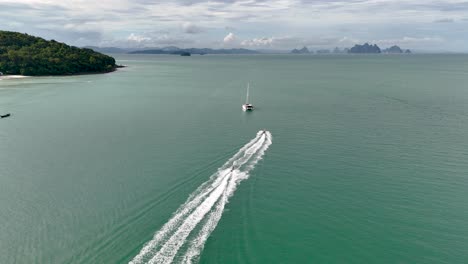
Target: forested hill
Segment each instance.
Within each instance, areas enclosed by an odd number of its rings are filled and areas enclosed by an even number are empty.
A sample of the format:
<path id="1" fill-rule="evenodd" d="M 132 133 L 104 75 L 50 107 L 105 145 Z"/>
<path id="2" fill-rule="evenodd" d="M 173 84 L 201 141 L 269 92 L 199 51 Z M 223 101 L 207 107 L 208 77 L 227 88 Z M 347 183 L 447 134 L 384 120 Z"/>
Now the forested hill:
<path id="1" fill-rule="evenodd" d="M 49 41 L 41 38 L 15 32 L 0 31 L 0 72 L 6 74 L 38 76 L 43 75 L 64 75 L 94 73 L 102 73 L 114 71 L 117 66 L 114 58 L 94 51 L 90 49 L 79 48 L 67 45 L 53 40 Z"/>

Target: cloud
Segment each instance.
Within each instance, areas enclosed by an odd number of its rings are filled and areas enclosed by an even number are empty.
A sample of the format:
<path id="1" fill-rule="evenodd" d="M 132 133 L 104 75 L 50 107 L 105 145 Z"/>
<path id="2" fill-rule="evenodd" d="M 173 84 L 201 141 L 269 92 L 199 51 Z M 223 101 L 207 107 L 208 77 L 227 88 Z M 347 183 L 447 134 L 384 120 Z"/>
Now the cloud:
<path id="1" fill-rule="evenodd" d="M 100 42 L 97 46 L 106 47 L 112 46 L 113 47 L 130 48 L 153 48 L 169 46 L 177 46 L 184 47 L 195 44 L 196 42 L 194 39 L 185 37 L 184 35 L 162 31 L 154 31 L 152 32 L 136 33 L 132 33 L 125 38 L 120 38 L 106 39 Z"/>
<path id="2" fill-rule="evenodd" d="M 238 30 L 234 27 L 232 26 L 225 26 L 224 28 L 225 30 L 230 32 Z"/>
<path id="3" fill-rule="evenodd" d="M 151 39 L 151 38 L 139 35 L 137 35 L 133 33 L 131 33 L 127 38 L 128 41 L 140 43 L 150 41 Z"/>
<path id="4" fill-rule="evenodd" d="M 394 45 L 400 45 L 403 47 L 407 47 L 414 48 L 412 47 L 422 46 L 426 47 L 432 45 L 441 45 L 445 40 L 440 37 L 411 37 L 407 36 L 399 38 L 371 39 L 360 39 L 346 36 L 342 37 L 325 37 L 307 38 L 288 36 L 284 36 L 282 37 L 264 37 L 241 40 L 240 45 L 247 48 L 258 49 L 285 49 L 300 48 L 304 46 L 314 49 L 339 47 L 344 48 L 353 46 L 353 45 L 367 42 L 380 45 L 381 46 L 386 47 Z"/>
<path id="5" fill-rule="evenodd" d="M 434 23 L 453 23 L 454 21 L 454 19 L 450 18 L 444 18 L 442 19 L 434 20 Z"/>
<path id="6" fill-rule="evenodd" d="M 346 45 L 351 45 L 356 44 L 360 42 L 358 39 L 352 38 L 346 36 L 341 38 L 338 41 L 338 43 L 341 45 L 339 46 Z"/>
<path id="7" fill-rule="evenodd" d="M 241 44 L 243 46 L 253 47 L 257 47 L 261 46 L 263 47 L 267 46 L 271 46 L 274 40 L 273 38 L 264 37 L 262 38 L 256 38 L 242 41 Z"/>
<path id="8" fill-rule="evenodd" d="M 280 37 L 262 37 L 258 38 L 248 39 L 241 41 L 241 45 L 245 47 L 252 48 L 264 48 L 283 49 L 300 48 L 304 46 L 315 48 L 329 48 L 338 46 L 341 47 L 346 47 L 351 46 L 359 42 L 359 40 L 353 38 L 345 37 L 316 37 L 305 38 L 296 36 L 282 36 Z"/>
<path id="9" fill-rule="evenodd" d="M 235 43 L 236 41 L 236 37 L 232 32 L 230 33 L 224 37 L 223 42 L 225 44 L 226 44 L 230 45 Z"/>
<path id="10" fill-rule="evenodd" d="M 283 37 L 263 37 L 244 40 L 241 43 L 241 45 L 246 47 L 253 48 L 289 48 L 299 46 L 303 46 L 306 41 L 304 39 L 297 37 L 285 36 L 281 36 Z"/>
<path id="11" fill-rule="evenodd" d="M 189 44 L 193 44 L 196 42 L 192 39 L 177 35 L 165 34 L 163 35 L 158 35 L 155 39 L 154 37 L 151 44 L 154 45 L 173 45 L 182 46 L 182 47 Z"/>
<path id="12" fill-rule="evenodd" d="M 200 27 L 190 22 L 186 22 L 182 24 L 182 28 L 184 33 L 191 34 L 197 34 L 203 32 L 203 29 Z"/>
<path id="13" fill-rule="evenodd" d="M 435 36 L 431 37 L 410 37 L 406 36 L 406 37 L 390 39 L 382 39 L 370 41 L 370 43 L 375 43 L 382 47 L 389 47 L 394 45 L 398 45 L 402 48 L 421 49 L 425 50 L 430 49 L 440 50 L 440 48 L 446 41 L 444 38 Z"/>
<path id="14" fill-rule="evenodd" d="M 33 0 L 0 0 L 0 24 L 3 30 L 20 31 L 50 39 L 51 38 L 74 45 L 102 45 L 106 43 L 115 43 L 121 45 L 164 45 L 169 42 L 173 45 L 198 45 L 198 47 L 218 47 L 226 45 L 259 48 L 265 47 L 288 49 L 305 45 L 319 47 L 348 46 L 359 41 L 366 42 L 373 40 L 397 40 L 415 45 L 427 45 L 422 39 L 435 36 L 445 41 L 439 41 L 440 49 L 445 49 L 444 45 L 466 50 L 468 46 L 468 39 L 463 28 L 467 26 L 468 1 L 464 0 L 333 0 L 177 0 L 170 1 L 156 0 L 90 0 L 68 1 Z M 403 36 L 414 36 L 418 41 L 409 42 Z"/>

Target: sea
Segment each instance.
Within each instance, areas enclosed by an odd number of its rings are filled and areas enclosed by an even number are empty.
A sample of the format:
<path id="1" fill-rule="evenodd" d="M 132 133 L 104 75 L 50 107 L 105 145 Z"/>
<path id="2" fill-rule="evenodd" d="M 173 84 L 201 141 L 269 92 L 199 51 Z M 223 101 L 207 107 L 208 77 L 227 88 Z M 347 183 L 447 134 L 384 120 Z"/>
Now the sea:
<path id="1" fill-rule="evenodd" d="M 0 114 L 11 113 L 11 117 L 0 119 L 0 263 L 223 263 L 468 263 L 468 54 L 366 55 L 210 55 L 185 57 L 169 55 L 135 55 L 115 54 L 117 63 L 128 66 L 108 74 L 56 77 L 34 77 L 0 80 Z M 245 101 L 247 83 L 250 83 L 250 101 L 256 108 L 251 112 L 243 112 L 241 106 Z"/>

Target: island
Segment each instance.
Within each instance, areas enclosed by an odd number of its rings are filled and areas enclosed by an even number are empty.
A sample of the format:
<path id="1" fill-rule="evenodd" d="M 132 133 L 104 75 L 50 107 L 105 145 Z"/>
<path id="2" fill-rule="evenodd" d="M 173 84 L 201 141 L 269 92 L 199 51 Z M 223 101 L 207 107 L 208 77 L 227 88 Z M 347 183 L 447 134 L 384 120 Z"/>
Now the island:
<path id="1" fill-rule="evenodd" d="M 290 52 L 293 54 L 309 54 L 310 52 L 308 48 L 304 46 L 302 49 L 294 49 Z"/>
<path id="2" fill-rule="evenodd" d="M 378 54 L 382 53 L 391 54 L 411 54 L 412 52 L 408 49 L 404 50 L 399 47 L 399 46 L 395 45 L 385 49 L 381 50 L 376 44 L 372 45 L 368 44 L 370 43 L 366 43 L 362 45 L 357 44 L 346 52 L 351 53 L 371 53 Z"/>
<path id="3" fill-rule="evenodd" d="M 116 63 L 114 58 L 94 51 L 90 49 L 74 47 L 54 40 L 49 41 L 42 38 L 36 37 L 21 33 L 6 31 L 0 31 L 0 72 L 6 75 L 45 76 L 82 74 L 101 73 L 111 72 L 115 70 L 119 67 Z"/>
<path id="4" fill-rule="evenodd" d="M 183 49 L 176 47 L 167 47 L 165 48 L 159 48 L 139 50 L 128 52 L 128 54 L 158 54 L 177 55 L 188 54 L 186 53 L 193 54 L 203 55 L 208 54 L 259 54 L 259 52 L 257 51 L 246 49 L 241 48 L 237 49 L 221 49 L 199 48 L 189 48 Z"/>
<path id="5" fill-rule="evenodd" d="M 383 50 L 382 52 L 384 53 L 393 54 L 399 54 L 406 53 L 404 54 L 409 54 L 412 52 L 408 49 L 404 50 L 399 47 L 400 46 L 395 45 L 391 47 Z"/>
<path id="6" fill-rule="evenodd" d="M 394 54 L 403 53 L 403 51 L 399 46 L 395 45 L 391 47 L 383 50 L 382 52 L 385 53 L 392 53 Z"/>
<path id="7" fill-rule="evenodd" d="M 315 52 L 318 54 L 329 54 L 330 52 L 330 50 L 326 49 L 320 49 Z"/>
<path id="8" fill-rule="evenodd" d="M 366 43 L 362 45 L 357 44 L 353 47 L 348 50 L 348 53 L 372 53 L 377 54 L 381 53 L 381 50 L 376 44 L 372 45 L 368 44 L 370 43 Z"/>

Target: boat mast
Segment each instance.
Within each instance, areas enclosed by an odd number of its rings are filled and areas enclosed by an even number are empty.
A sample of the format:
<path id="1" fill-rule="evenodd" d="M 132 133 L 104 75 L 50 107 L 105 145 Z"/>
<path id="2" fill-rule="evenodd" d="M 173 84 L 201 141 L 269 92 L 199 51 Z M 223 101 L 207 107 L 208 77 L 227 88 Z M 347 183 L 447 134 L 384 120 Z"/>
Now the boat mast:
<path id="1" fill-rule="evenodd" d="M 250 83 L 248 83 L 247 89 L 246 104 L 250 103 L 249 102 L 249 91 Z"/>

